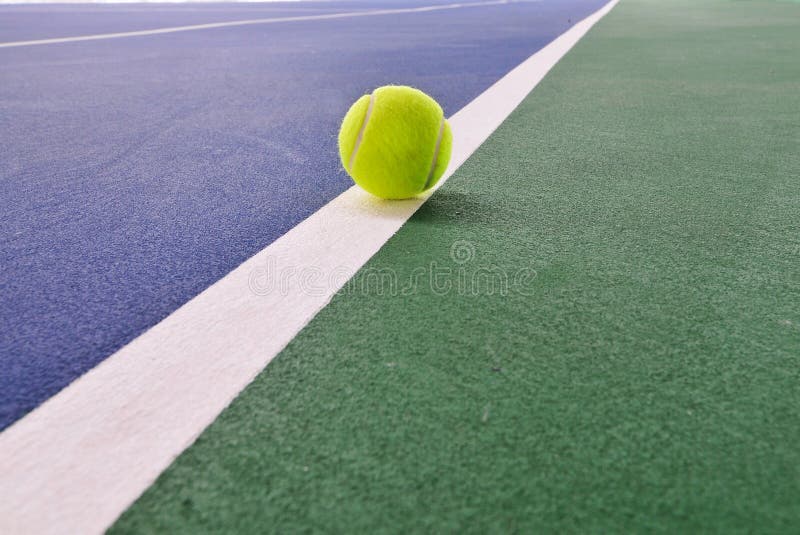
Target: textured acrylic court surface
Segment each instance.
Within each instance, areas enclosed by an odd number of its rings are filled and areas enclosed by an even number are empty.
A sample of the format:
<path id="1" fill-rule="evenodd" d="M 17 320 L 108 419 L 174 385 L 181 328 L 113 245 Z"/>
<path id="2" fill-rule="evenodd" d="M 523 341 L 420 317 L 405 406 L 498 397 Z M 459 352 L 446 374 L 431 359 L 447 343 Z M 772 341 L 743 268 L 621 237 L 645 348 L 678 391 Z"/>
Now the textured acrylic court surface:
<path id="1" fill-rule="evenodd" d="M 434 95 L 451 115 L 532 53 L 603 4 L 602 0 L 551 0 L 384 16 L 255 25 L 117 39 L 0 49 L 0 402 L 0 431 L 293 227 L 352 184 L 340 166 L 336 146 L 337 125 L 353 101 L 378 86 L 393 83 L 415 85 Z M 142 29 L 217 21 L 364 10 L 372 3 L 346 2 L 218 5 L 0 6 L 0 42 Z M 443 3 L 416 1 L 381 4 L 391 9 Z"/>
<path id="2" fill-rule="evenodd" d="M 379 295 L 375 287 L 338 296 L 122 518 L 112 533 L 225 531 L 322 532 L 790 533 L 800 524 L 800 332 L 800 38 L 800 6 L 789 2 L 623 0 L 557 67 L 491 138 L 370 262 L 366 269 L 393 269 L 404 282 L 419 268 L 465 266 L 466 277 L 493 266 L 511 275 L 523 267 L 536 269 L 534 281 L 510 287 L 508 295 L 466 295 L 421 283 L 405 296 Z M 458 241 L 459 261 L 451 259 L 451 247 Z"/>

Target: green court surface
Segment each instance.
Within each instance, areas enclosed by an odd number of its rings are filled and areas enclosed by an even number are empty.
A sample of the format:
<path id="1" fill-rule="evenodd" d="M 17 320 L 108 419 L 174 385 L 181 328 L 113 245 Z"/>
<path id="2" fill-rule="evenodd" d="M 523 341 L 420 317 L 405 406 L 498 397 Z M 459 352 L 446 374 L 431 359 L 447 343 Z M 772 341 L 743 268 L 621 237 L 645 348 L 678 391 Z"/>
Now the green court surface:
<path id="1" fill-rule="evenodd" d="M 800 6 L 792 2 L 624 0 L 567 55 L 504 124 L 369 263 L 351 285 L 331 302 L 112 528 L 111 533 L 280 532 L 626 532 L 792 532 L 800 523 L 800 63 Z"/>

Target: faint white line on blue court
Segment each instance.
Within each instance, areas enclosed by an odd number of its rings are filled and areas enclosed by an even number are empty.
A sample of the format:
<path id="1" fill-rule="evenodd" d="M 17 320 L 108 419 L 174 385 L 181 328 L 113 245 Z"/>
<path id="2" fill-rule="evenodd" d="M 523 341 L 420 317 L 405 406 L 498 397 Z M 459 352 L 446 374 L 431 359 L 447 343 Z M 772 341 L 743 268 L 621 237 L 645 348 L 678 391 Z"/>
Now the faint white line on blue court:
<path id="1" fill-rule="evenodd" d="M 108 39 L 143 36 L 228 27 L 288 22 L 311 21 L 361 17 L 424 12 L 473 7 L 480 7 L 512 3 L 516 0 L 491 0 L 483 2 L 444 4 L 409 8 L 388 9 L 346 12 L 330 14 L 284 17 L 252 19 L 161 28 L 146 30 L 78 36 L 0 43 L 0 48 L 42 45 Z"/>

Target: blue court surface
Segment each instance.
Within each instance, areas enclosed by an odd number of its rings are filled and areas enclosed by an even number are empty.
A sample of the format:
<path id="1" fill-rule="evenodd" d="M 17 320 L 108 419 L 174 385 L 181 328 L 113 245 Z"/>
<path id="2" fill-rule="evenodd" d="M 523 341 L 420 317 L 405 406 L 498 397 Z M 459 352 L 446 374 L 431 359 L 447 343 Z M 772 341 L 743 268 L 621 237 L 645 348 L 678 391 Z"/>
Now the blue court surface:
<path id="1" fill-rule="evenodd" d="M 230 27 L 154 35 L 0 48 L 0 293 L 0 430 L 4 429 L 299 223 L 353 184 L 339 165 L 336 146 L 338 123 L 352 101 L 378 86 L 395 83 L 417 86 L 436 98 L 450 116 L 505 74 L 579 20 L 603 6 L 603 0 L 541 0 L 401 14 Z M 109 33 L 249 19 L 303 16 L 375 9 L 437 5 L 434 0 L 406 2 L 318 2 L 261 4 L 0 6 L 0 43 Z"/>

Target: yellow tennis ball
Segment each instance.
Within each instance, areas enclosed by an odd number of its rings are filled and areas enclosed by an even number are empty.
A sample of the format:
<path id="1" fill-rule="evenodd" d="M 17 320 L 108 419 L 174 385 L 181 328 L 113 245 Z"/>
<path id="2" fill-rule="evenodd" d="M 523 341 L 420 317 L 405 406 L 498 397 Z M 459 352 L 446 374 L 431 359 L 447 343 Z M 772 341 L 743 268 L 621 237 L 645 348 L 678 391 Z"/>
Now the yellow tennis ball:
<path id="1" fill-rule="evenodd" d="M 421 91 L 407 86 L 386 86 L 376 89 L 372 94 L 362 96 L 351 106 L 342 123 L 338 139 L 340 155 L 343 166 L 356 183 L 371 194 L 387 199 L 403 199 L 412 197 L 433 187 L 442 176 L 450 159 L 452 144 L 452 132 L 440 106 L 436 101 Z"/>

